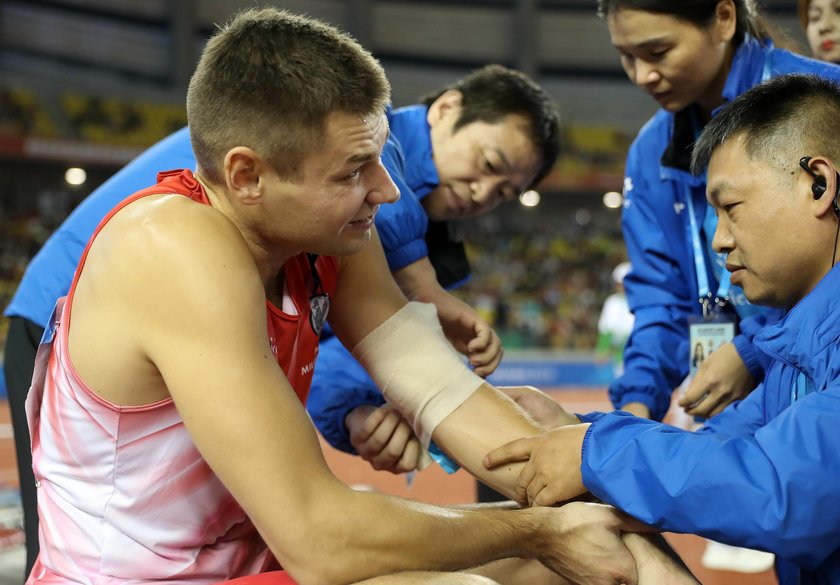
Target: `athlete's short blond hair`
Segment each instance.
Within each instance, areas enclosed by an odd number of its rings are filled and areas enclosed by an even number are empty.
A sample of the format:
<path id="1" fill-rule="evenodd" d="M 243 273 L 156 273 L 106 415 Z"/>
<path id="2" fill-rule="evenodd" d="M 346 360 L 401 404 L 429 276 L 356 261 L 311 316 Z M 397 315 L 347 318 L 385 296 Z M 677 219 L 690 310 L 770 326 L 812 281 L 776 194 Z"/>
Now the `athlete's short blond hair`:
<path id="1" fill-rule="evenodd" d="M 187 95 L 187 112 L 193 149 L 203 177 L 220 184 L 225 153 L 237 146 L 249 146 L 272 164 L 281 176 L 291 178 L 297 177 L 303 159 L 323 145 L 326 118 L 333 112 L 367 115 L 383 111 L 390 98 L 390 86 L 378 61 L 351 37 L 322 22 L 273 8 L 244 10 L 223 27 L 208 41 L 190 83 Z"/>

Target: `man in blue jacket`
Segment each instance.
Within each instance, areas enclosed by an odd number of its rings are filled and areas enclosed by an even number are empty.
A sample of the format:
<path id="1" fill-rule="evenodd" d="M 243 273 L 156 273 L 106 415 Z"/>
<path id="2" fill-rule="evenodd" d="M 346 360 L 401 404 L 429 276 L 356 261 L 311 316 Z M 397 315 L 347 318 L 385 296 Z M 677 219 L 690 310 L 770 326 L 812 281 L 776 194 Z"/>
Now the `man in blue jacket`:
<path id="1" fill-rule="evenodd" d="M 707 126 L 694 148 L 692 167 L 698 173 L 708 166 L 707 200 L 719 217 L 713 241 L 715 250 L 726 255 L 726 266 L 749 300 L 784 310 L 783 318 L 755 335 L 755 345 L 768 361 L 764 382 L 744 400 L 730 406 L 695 434 L 621 412 L 584 416 L 585 423 L 556 428 L 534 439 L 515 441 L 489 454 L 485 461 L 490 466 L 530 459 L 519 479 L 518 496 L 530 504 L 547 505 L 588 492 L 661 530 L 695 533 L 717 541 L 776 553 L 779 585 L 826 585 L 840 582 L 840 508 L 836 503 L 840 474 L 837 434 L 840 422 L 840 268 L 836 268 L 840 221 L 840 85 L 815 75 L 782 76 L 752 89 L 730 103 Z"/>
<path id="2" fill-rule="evenodd" d="M 466 280 L 470 271 L 461 244 L 451 240 L 445 221 L 487 212 L 538 182 L 551 168 L 558 154 L 558 116 L 548 95 L 526 76 L 501 66 L 487 66 L 429 98 L 425 104 L 389 111 L 391 135 L 382 152 L 383 162 L 402 193 L 398 203 L 383 207 L 376 220 L 390 268 L 408 298 L 435 303 L 445 332 L 458 349 L 468 355 L 478 374 L 487 375 L 500 363 L 501 347 L 497 336 L 473 309 L 442 289 Z M 10 318 L 4 373 L 7 384 L 15 437 L 27 541 L 27 575 L 38 553 L 36 498 L 24 404 L 30 383 L 37 345 L 57 298 L 66 294 L 84 247 L 101 219 L 124 197 L 154 182 L 159 170 L 196 167 L 187 127 L 149 148 L 86 198 L 55 232 L 31 262 L 5 314 Z M 354 383 L 362 369 L 334 338 L 324 348 L 310 395 L 310 412 L 327 439 L 340 449 L 353 450 L 345 426 L 345 418 L 358 423 L 360 454 L 377 467 L 405 471 L 416 468 L 422 459 L 419 445 L 405 420 L 385 406 L 366 373 L 360 384 Z M 345 401 L 350 406 L 343 410 L 335 406 L 335 401 Z M 355 407 L 355 417 L 345 416 Z"/>
<path id="3" fill-rule="evenodd" d="M 401 200 L 378 213 L 377 226 L 389 266 L 401 289 L 409 299 L 434 303 L 448 336 L 458 347 L 458 339 L 471 339 L 469 331 L 458 333 L 460 327 L 474 327 L 463 316 L 475 319 L 473 311 L 443 289 L 460 285 L 469 278 L 470 269 L 461 243 L 451 238 L 449 222 L 487 213 L 502 202 L 511 200 L 544 177 L 556 160 L 558 145 L 558 117 L 547 94 L 523 74 L 494 64 L 475 71 L 456 83 L 425 98 L 422 104 L 394 110 L 388 118 L 396 146 L 383 152 L 383 162 L 400 189 Z M 331 445 L 350 453 L 359 453 L 379 470 L 408 471 L 417 468 L 420 454 L 410 429 L 397 412 L 386 405 L 383 397 L 364 369 L 329 332 L 323 337 L 307 407 L 316 425 Z M 470 358 L 480 376 L 489 374 L 493 370 Z M 469 348 L 462 346 L 458 349 L 469 356 Z"/>
<path id="4" fill-rule="evenodd" d="M 781 313 L 746 303 L 742 291 L 729 284 L 722 261 L 710 250 L 715 218 L 705 204 L 705 178 L 690 174 L 688 154 L 707 117 L 712 119 L 719 109 L 717 105 L 710 111 L 688 106 L 676 112 L 660 109 L 640 131 L 628 154 L 625 173 L 622 230 L 633 269 L 625 280 L 625 290 L 636 321 L 624 354 L 624 374 L 610 385 L 609 394 L 615 407 L 661 421 L 671 405 L 672 394 L 690 372 L 690 320 L 700 319 L 704 311 L 699 299 L 708 304 L 707 314 L 717 314 L 723 300 L 721 315 L 737 324 L 737 335 L 705 359 L 679 403 L 689 414 L 710 417 L 720 412 L 727 404 L 746 395 L 763 377 L 762 353 L 755 350 L 752 340 L 759 328 L 778 319 Z M 840 68 L 832 64 L 816 61 L 779 48 L 752 32 L 737 43 L 731 41 L 732 60 L 722 70 L 719 104 L 724 105 L 748 89 L 772 77 L 788 73 L 815 73 L 840 81 Z M 695 12 L 702 3 L 713 13 L 720 2 L 706 1 L 689 4 L 660 0 L 642 4 L 663 6 L 666 13 L 677 11 L 683 14 Z M 741 26 L 754 32 L 758 16 L 751 2 L 737 0 L 739 19 L 748 18 Z M 648 51 L 647 69 L 660 70 L 662 61 L 677 59 L 685 53 L 671 51 L 659 56 Z M 699 51 L 691 58 L 696 61 L 712 58 Z M 661 36 L 659 29 L 646 32 L 650 38 Z"/>

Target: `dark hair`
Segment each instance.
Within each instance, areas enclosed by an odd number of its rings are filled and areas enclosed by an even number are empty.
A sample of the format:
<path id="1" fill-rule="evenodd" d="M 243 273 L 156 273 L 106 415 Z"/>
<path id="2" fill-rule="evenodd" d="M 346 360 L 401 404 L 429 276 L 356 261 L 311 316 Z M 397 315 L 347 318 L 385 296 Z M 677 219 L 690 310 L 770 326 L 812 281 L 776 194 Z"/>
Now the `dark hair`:
<path id="1" fill-rule="evenodd" d="M 745 136 L 745 152 L 751 158 L 758 158 L 777 163 L 781 168 L 796 167 L 800 157 L 819 153 L 839 161 L 840 148 L 835 144 L 835 138 L 840 132 L 840 84 L 813 74 L 789 74 L 772 79 L 747 91 L 725 106 L 706 126 L 693 149 L 691 166 L 693 173 L 700 173 L 706 168 L 714 151 L 727 141 L 738 136 Z"/>
<path id="2" fill-rule="evenodd" d="M 541 166 L 530 187 L 534 186 L 549 173 L 557 158 L 560 144 L 559 115 L 550 96 L 524 73 L 494 64 L 473 71 L 465 77 L 448 86 L 421 98 L 423 104 L 430 106 L 448 90 L 458 90 L 462 95 L 462 111 L 453 128 L 454 132 L 470 123 L 477 122 L 495 123 L 512 114 L 522 115 L 527 121 L 531 141 L 541 156 Z"/>
<path id="3" fill-rule="evenodd" d="M 717 6 L 721 0 L 597 0 L 597 12 L 603 19 L 610 13 L 622 9 L 629 9 L 669 15 L 691 23 L 699 27 L 707 27 L 713 20 Z M 788 45 L 789 43 L 785 35 L 769 24 L 756 5 L 755 0 L 732 0 L 736 9 L 736 31 L 733 40 L 735 45 L 741 44 L 745 34 L 763 42 L 768 38 L 776 40 L 778 45 Z"/>
<path id="4" fill-rule="evenodd" d="M 803 30 L 807 29 L 809 20 L 808 15 L 809 10 L 812 0 L 797 0 L 797 14 L 801 25 Z"/>
<path id="5" fill-rule="evenodd" d="M 227 151 L 236 146 L 248 146 L 264 157 L 284 177 L 296 177 L 302 160 L 323 145 L 326 118 L 333 112 L 368 115 L 383 111 L 390 98 L 390 86 L 379 63 L 351 37 L 324 23 L 273 8 L 244 10 L 217 32 L 206 45 L 190 83 L 187 95 L 187 113 L 191 139 L 199 168 L 208 180 L 219 183 L 222 179 L 220 166 Z"/>

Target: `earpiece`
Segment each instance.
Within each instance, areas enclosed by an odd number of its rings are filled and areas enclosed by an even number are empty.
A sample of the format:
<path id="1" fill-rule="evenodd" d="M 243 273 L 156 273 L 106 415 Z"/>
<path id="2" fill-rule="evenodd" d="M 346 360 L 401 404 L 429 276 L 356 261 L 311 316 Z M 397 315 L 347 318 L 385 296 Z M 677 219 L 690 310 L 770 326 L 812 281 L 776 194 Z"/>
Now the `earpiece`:
<path id="1" fill-rule="evenodd" d="M 811 189 L 815 200 L 820 198 L 825 194 L 826 188 L 826 181 L 825 177 L 818 175 L 808 166 L 812 157 L 806 156 L 801 158 L 799 163 L 803 170 L 811 176 L 814 180 Z M 833 201 L 833 210 L 836 216 L 840 219 L 840 173 L 837 173 L 836 181 L 837 187 Z"/>

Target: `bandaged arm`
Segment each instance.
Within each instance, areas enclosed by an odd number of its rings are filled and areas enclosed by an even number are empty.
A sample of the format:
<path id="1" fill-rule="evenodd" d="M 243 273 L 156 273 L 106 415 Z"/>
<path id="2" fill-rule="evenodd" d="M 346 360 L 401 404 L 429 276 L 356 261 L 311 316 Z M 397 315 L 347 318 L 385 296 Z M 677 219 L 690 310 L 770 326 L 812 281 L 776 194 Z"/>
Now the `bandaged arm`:
<path id="1" fill-rule="evenodd" d="M 390 403 L 402 413 L 412 426 L 424 446 L 428 448 L 432 433 L 442 421 L 458 407 L 482 384 L 483 380 L 464 365 L 459 355 L 447 341 L 438 322 L 434 304 L 410 302 L 363 339 L 353 350 L 353 356 L 364 366 Z"/>
<path id="2" fill-rule="evenodd" d="M 433 305 L 411 301 L 361 340 L 352 351 L 354 357 L 366 368 L 389 402 L 405 416 L 426 447 L 432 438 L 445 453 L 487 484 L 511 497 L 520 465 L 488 471 L 482 463 L 483 456 L 492 449 L 514 439 L 539 433 L 542 429 L 511 400 L 470 371 L 443 334 Z"/>

